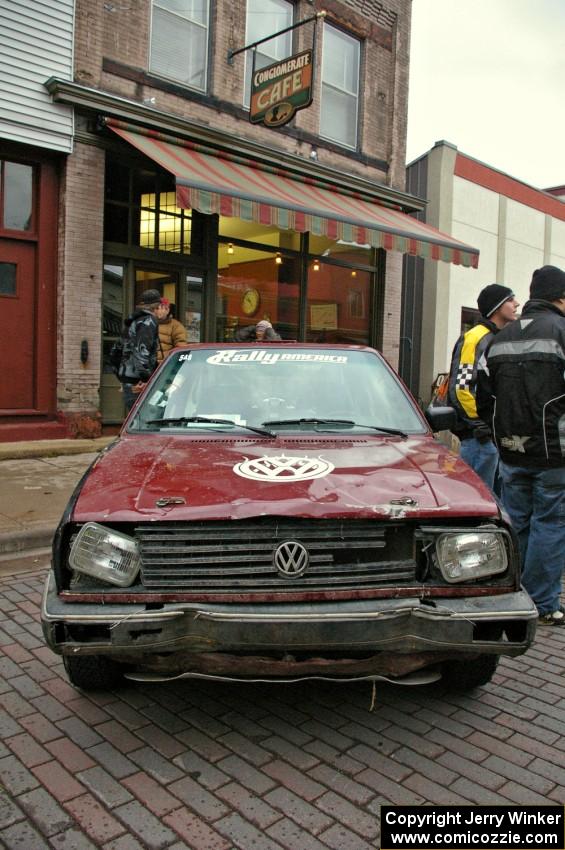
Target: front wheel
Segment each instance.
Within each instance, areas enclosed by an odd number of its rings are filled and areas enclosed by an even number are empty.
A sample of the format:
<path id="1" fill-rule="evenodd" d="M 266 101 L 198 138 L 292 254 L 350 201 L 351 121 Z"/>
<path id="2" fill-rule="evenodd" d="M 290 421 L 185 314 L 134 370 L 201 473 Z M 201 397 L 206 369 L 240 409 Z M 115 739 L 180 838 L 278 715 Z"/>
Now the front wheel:
<path id="1" fill-rule="evenodd" d="M 123 682 L 121 667 L 110 659 L 102 656 L 63 656 L 63 662 L 69 679 L 72 685 L 83 690 L 102 690 L 114 688 Z"/>
<path id="2" fill-rule="evenodd" d="M 489 683 L 496 670 L 500 657 L 496 655 L 482 655 L 474 659 L 444 662 L 441 666 L 442 680 L 450 690 L 467 691 Z"/>

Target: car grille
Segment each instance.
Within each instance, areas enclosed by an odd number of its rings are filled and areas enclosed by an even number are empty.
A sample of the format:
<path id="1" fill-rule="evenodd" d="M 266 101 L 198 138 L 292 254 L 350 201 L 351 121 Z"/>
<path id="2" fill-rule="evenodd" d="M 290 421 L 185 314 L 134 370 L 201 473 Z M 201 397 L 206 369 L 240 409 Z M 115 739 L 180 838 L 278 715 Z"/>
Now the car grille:
<path id="1" fill-rule="evenodd" d="M 414 583 L 416 568 L 414 553 L 413 533 L 407 525 L 390 525 L 368 521 L 259 520 L 255 521 L 150 524 L 138 525 L 135 530 L 141 553 L 141 581 L 147 588 L 195 591 L 236 591 L 250 593 L 269 590 L 356 589 Z M 301 575 L 290 577 L 280 573 L 274 565 L 274 551 L 284 541 L 298 541 L 308 550 L 309 564 Z"/>

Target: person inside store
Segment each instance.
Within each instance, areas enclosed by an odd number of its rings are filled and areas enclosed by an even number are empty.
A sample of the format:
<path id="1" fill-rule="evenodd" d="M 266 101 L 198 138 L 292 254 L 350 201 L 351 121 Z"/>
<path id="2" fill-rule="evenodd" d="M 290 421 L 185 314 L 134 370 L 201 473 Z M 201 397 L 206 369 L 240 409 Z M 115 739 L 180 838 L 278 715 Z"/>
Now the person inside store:
<path id="1" fill-rule="evenodd" d="M 561 626 L 565 625 L 565 612 L 560 600 L 565 557 L 565 270 L 547 265 L 533 272 L 528 300 L 518 321 L 510 323 L 495 336 L 486 354 L 479 363 L 477 397 L 479 415 L 491 426 L 500 455 L 500 475 L 502 483 L 502 501 L 517 534 L 522 563 L 522 583 L 538 608 L 540 626 Z"/>
<path id="2" fill-rule="evenodd" d="M 274 329 L 270 321 L 265 318 L 256 324 L 237 329 L 234 335 L 234 341 L 239 342 L 245 342 L 258 341 L 270 342 L 282 340 L 280 336 Z"/>
<path id="3" fill-rule="evenodd" d="M 448 388 L 449 404 L 454 407 L 457 415 L 457 425 L 451 430 L 460 440 L 460 456 L 483 480 L 492 491 L 496 490 L 495 484 L 499 458 L 490 427 L 481 420 L 477 412 L 476 399 L 477 374 L 479 359 L 499 331 L 515 319 L 519 303 L 510 287 L 496 283 L 492 283 L 483 288 L 476 299 L 481 318 L 472 328 L 460 336 L 453 350 L 449 373 Z"/>
<path id="4" fill-rule="evenodd" d="M 186 328 L 174 315 L 175 305 L 171 304 L 169 300 L 165 298 L 161 298 L 159 310 L 157 316 L 159 324 L 159 340 L 160 344 L 157 351 L 157 359 L 158 363 L 165 359 L 173 348 L 180 347 L 184 347 L 188 344 Z"/>

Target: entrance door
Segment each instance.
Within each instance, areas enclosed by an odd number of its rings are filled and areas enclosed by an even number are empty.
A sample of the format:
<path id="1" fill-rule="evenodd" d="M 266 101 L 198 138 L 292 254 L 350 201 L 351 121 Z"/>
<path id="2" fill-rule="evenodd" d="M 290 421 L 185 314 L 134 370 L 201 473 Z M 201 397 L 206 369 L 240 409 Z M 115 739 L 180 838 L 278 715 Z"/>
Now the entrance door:
<path id="1" fill-rule="evenodd" d="M 0 333 L 0 363 L 9 364 L 10 379 L 0 381 L 0 409 L 3 413 L 22 414 L 37 409 L 37 401 L 35 395 L 36 365 L 34 355 L 36 336 L 34 316 L 35 292 L 35 264 L 36 248 L 34 244 L 17 240 L 4 239 L 0 241 L 0 308 L 2 312 L 2 333 Z"/>
<path id="2" fill-rule="evenodd" d="M 100 392 L 102 417 L 105 424 L 117 424 L 122 421 L 124 414 L 121 386 L 110 367 L 109 354 L 113 344 L 120 335 L 124 320 L 138 302 L 142 293 L 149 289 L 157 289 L 163 298 L 167 298 L 172 306 L 174 316 L 186 326 L 188 342 L 199 342 L 204 325 L 202 321 L 202 276 L 185 268 L 168 268 L 157 265 L 108 260 L 104 267 L 102 344 L 103 348 L 103 360 Z"/>

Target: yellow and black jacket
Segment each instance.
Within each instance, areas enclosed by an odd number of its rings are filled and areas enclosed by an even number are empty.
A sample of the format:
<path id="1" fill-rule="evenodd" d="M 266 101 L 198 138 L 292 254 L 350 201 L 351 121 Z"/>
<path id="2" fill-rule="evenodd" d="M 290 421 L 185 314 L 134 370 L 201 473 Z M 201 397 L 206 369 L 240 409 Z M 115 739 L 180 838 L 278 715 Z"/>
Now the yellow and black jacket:
<path id="1" fill-rule="evenodd" d="M 487 427 L 478 416 L 476 402 L 477 373 L 479 360 L 490 344 L 494 335 L 498 330 L 495 324 L 485 319 L 481 319 L 479 323 L 473 327 L 459 338 L 453 350 L 450 370 L 448 395 L 450 404 L 454 407 L 457 413 L 458 423 L 454 431 L 460 439 L 476 436 L 480 439 L 487 439 L 490 435 Z"/>

